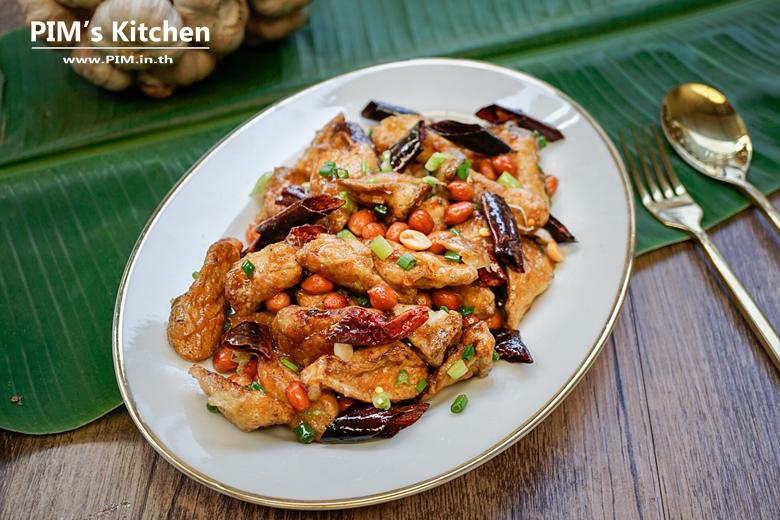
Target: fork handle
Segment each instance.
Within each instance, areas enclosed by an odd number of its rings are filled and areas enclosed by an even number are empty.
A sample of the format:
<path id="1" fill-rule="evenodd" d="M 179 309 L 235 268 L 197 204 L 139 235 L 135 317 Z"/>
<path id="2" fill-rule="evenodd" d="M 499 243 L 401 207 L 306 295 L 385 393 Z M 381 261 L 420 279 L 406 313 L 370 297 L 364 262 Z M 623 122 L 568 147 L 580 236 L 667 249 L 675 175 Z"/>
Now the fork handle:
<path id="1" fill-rule="evenodd" d="M 780 337 L 735 274 L 721 253 L 705 231 L 701 230 L 694 233 L 698 239 L 728 288 L 742 313 L 757 336 L 776 368 L 780 371 Z"/>
<path id="2" fill-rule="evenodd" d="M 779 235 L 780 233 L 780 212 L 774 207 L 763 193 L 752 184 L 746 181 L 736 184 L 743 189 L 764 212 Z"/>

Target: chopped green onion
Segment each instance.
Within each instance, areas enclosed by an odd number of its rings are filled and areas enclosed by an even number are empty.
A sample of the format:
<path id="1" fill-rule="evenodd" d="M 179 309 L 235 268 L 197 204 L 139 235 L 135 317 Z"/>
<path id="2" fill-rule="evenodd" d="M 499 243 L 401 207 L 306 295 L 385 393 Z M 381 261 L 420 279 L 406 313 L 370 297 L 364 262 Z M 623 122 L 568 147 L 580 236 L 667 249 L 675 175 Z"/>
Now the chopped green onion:
<path id="1" fill-rule="evenodd" d="M 310 188 L 310 182 L 308 181 L 301 184 L 301 185 L 304 189 L 309 190 Z"/>
<path id="2" fill-rule="evenodd" d="M 223 333 L 229 331 L 232 327 L 231 321 L 227 320 L 223 328 Z"/>
<path id="3" fill-rule="evenodd" d="M 254 264 L 248 259 L 247 259 L 242 263 L 241 267 L 242 269 L 248 277 L 251 277 L 252 273 L 254 272 L 256 268 Z"/>
<path id="4" fill-rule="evenodd" d="M 370 245 L 370 249 L 382 260 L 384 260 L 390 256 L 393 252 L 393 248 L 385 238 L 381 236 L 376 236 L 372 241 Z"/>
<path id="5" fill-rule="evenodd" d="M 426 176 L 424 179 L 424 180 L 432 189 L 436 187 L 437 183 L 436 182 L 432 176 Z"/>
<path id="6" fill-rule="evenodd" d="M 409 384 L 409 372 L 404 369 L 403 369 L 398 372 L 396 379 L 396 386 L 404 383 Z"/>
<path id="7" fill-rule="evenodd" d="M 536 165 L 542 175 L 545 175 L 545 173 L 540 163 L 537 163 Z"/>
<path id="8" fill-rule="evenodd" d="M 367 172 L 367 162 L 364 160 L 362 160 L 361 163 L 361 170 L 363 174 L 366 174 Z"/>
<path id="9" fill-rule="evenodd" d="M 175 300 L 175 298 L 171 298 L 170 301 L 170 303 L 172 306 Z"/>
<path id="10" fill-rule="evenodd" d="M 340 179 L 348 179 L 349 175 L 348 170 L 342 168 L 338 168 L 337 170 L 336 168 L 336 176 Z"/>
<path id="11" fill-rule="evenodd" d="M 192 278 L 195 279 L 197 279 L 199 275 L 199 273 L 198 271 L 194 271 L 192 274 Z"/>
<path id="12" fill-rule="evenodd" d="M 372 395 L 372 404 L 378 409 L 387 410 L 391 407 L 391 403 L 389 397 L 386 392 L 379 392 L 381 393 L 376 393 Z"/>
<path id="13" fill-rule="evenodd" d="M 298 367 L 292 362 L 286 359 L 283 358 L 280 360 L 283 365 L 289 369 L 294 372 L 298 372 Z"/>
<path id="14" fill-rule="evenodd" d="M 336 166 L 335 162 L 331 161 L 325 161 L 322 165 L 319 171 L 319 175 L 324 177 L 328 177 L 332 175 Z"/>
<path id="15" fill-rule="evenodd" d="M 463 360 L 468 361 L 472 359 L 474 355 L 474 346 L 475 345 L 471 344 L 465 347 L 462 357 Z"/>
<path id="16" fill-rule="evenodd" d="M 390 161 L 391 157 L 391 153 L 390 150 L 387 150 L 382 153 L 381 158 L 382 162 L 385 162 Z"/>
<path id="17" fill-rule="evenodd" d="M 206 403 L 206 407 L 209 412 L 214 413 L 220 413 L 220 411 L 217 406 L 214 406 L 208 403 Z"/>
<path id="18" fill-rule="evenodd" d="M 352 201 L 346 191 L 343 191 L 339 193 L 338 197 L 345 201 L 344 208 L 348 209 L 350 212 L 354 213 L 358 211 L 358 207 L 356 203 Z"/>
<path id="19" fill-rule="evenodd" d="M 460 236 L 462 234 L 455 228 L 451 228 L 449 231 L 454 235 L 456 236 Z"/>
<path id="20" fill-rule="evenodd" d="M 439 310 L 441 310 L 445 312 L 449 313 L 449 311 L 448 307 L 442 305 L 442 306 L 439 307 Z"/>
<path id="21" fill-rule="evenodd" d="M 407 346 L 412 347 L 414 346 L 410 339 L 408 338 L 403 338 L 401 341 L 407 345 Z"/>
<path id="22" fill-rule="evenodd" d="M 377 184 L 378 180 L 374 178 L 370 178 L 372 179 L 369 179 L 368 183 L 371 184 Z"/>
<path id="23" fill-rule="evenodd" d="M 468 397 L 464 394 L 460 394 L 451 405 L 451 411 L 454 413 L 461 413 L 465 408 L 468 403 Z"/>
<path id="24" fill-rule="evenodd" d="M 273 171 L 269 171 L 261 175 L 258 179 L 253 189 L 250 193 L 250 196 L 259 195 L 264 191 L 268 183 L 273 175 Z"/>
<path id="25" fill-rule="evenodd" d="M 386 205 L 380 204 L 379 204 L 374 207 L 374 211 L 378 216 L 383 217 L 387 215 L 389 211 L 389 209 Z"/>
<path id="26" fill-rule="evenodd" d="M 434 152 L 425 164 L 424 168 L 430 172 L 436 171 L 447 159 L 452 157 L 448 154 L 438 152 Z"/>
<path id="27" fill-rule="evenodd" d="M 457 170 L 457 177 L 461 180 L 466 180 L 468 177 L 468 169 L 471 167 L 472 163 L 468 160 L 467 160 L 459 166 Z"/>
<path id="28" fill-rule="evenodd" d="M 455 262 L 460 262 L 462 257 L 461 256 L 461 255 L 453 251 L 447 251 L 445 252 L 444 257 L 446 259 Z"/>
<path id="29" fill-rule="evenodd" d="M 546 147 L 548 142 L 547 141 L 546 137 L 540 134 L 541 133 L 537 130 L 533 130 L 535 131 L 533 132 L 537 139 L 540 150 Z"/>
<path id="30" fill-rule="evenodd" d="M 347 229 L 343 229 L 336 234 L 337 237 L 344 239 L 357 239 L 357 237 Z"/>
<path id="31" fill-rule="evenodd" d="M 372 128 L 369 129 L 368 137 L 371 138 L 373 135 L 374 129 Z"/>
<path id="32" fill-rule="evenodd" d="M 422 392 L 428 385 L 426 380 L 424 379 L 419 381 L 415 388 L 418 392 Z"/>
<path id="33" fill-rule="evenodd" d="M 416 263 L 415 257 L 408 253 L 404 253 L 399 259 L 396 263 L 403 269 L 407 271 L 413 268 Z"/>
<path id="34" fill-rule="evenodd" d="M 521 186 L 520 182 L 517 179 L 507 172 L 503 172 L 499 178 L 498 178 L 497 182 L 509 188 L 520 188 Z"/>
<path id="35" fill-rule="evenodd" d="M 366 296 L 362 296 L 362 295 L 357 297 L 357 301 L 360 306 L 365 307 L 370 307 L 370 299 Z"/>
<path id="36" fill-rule="evenodd" d="M 447 370 L 447 374 L 454 380 L 458 379 L 467 373 L 468 373 L 468 369 L 463 359 L 460 359 L 455 363 Z"/>
<path id="37" fill-rule="evenodd" d="M 245 388 L 253 390 L 265 392 L 264 388 L 258 383 L 258 382 L 254 381 L 250 384 L 245 386 Z"/>
<path id="38" fill-rule="evenodd" d="M 493 360 L 493 363 L 496 364 L 499 362 L 500 357 L 498 352 L 494 351 L 492 356 Z"/>
<path id="39" fill-rule="evenodd" d="M 475 211 L 479 211 L 483 208 L 482 207 L 481 205 L 477 203 L 473 203 L 474 209 Z"/>
<path id="40" fill-rule="evenodd" d="M 381 157 L 380 172 L 388 172 L 392 170 L 390 163 L 391 158 L 391 154 L 389 150 L 384 151 Z"/>
<path id="41" fill-rule="evenodd" d="M 310 425 L 304 422 L 300 423 L 294 430 L 294 431 L 300 442 L 304 444 L 309 444 L 313 442 L 316 438 L 316 433 Z"/>
<path id="42" fill-rule="evenodd" d="M 474 311 L 474 307 L 469 307 L 463 306 L 457 311 L 464 317 L 466 317 L 472 315 Z"/>

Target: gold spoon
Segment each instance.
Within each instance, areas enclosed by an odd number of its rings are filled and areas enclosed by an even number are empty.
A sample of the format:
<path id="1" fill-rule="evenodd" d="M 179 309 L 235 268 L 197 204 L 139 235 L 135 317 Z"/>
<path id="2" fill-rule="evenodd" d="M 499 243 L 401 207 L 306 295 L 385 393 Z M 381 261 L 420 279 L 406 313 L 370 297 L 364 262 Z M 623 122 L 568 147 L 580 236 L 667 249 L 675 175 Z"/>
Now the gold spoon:
<path id="1" fill-rule="evenodd" d="M 746 174 L 751 162 L 753 147 L 744 122 L 738 113 L 721 92 L 709 86 L 695 83 L 686 83 L 675 86 L 666 93 L 661 106 L 661 122 L 664 133 L 677 153 L 696 170 L 714 179 L 730 183 L 739 187 L 763 210 L 776 230 L 780 235 L 780 214 L 757 188 L 746 180 Z"/>

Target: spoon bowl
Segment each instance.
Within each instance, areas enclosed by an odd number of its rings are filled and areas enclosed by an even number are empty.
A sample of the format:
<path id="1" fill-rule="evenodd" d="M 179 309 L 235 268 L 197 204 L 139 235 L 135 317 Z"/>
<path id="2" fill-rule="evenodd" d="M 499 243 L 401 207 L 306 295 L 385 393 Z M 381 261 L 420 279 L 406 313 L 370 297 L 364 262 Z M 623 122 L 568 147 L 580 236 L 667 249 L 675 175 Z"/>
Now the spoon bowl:
<path id="1" fill-rule="evenodd" d="M 780 215 L 762 193 L 745 179 L 752 159 L 753 146 L 745 124 L 740 115 L 721 92 L 709 86 L 696 83 L 686 83 L 675 86 L 666 93 L 661 106 L 661 126 L 672 147 L 686 162 L 699 172 L 712 178 L 739 186 L 764 212 L 780 235 Z"/>

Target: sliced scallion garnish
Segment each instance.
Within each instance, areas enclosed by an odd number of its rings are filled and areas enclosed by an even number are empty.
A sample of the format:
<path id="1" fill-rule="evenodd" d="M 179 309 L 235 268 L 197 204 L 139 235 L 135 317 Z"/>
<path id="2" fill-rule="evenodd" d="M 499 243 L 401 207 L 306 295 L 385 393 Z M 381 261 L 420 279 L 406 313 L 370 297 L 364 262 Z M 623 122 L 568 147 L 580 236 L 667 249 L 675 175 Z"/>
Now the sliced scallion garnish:
<path id="1" fill-rule="evenodd" d="M 499 356 L 498 352 L 494 351 L 492 356 L 494 365 L 495 364 L 497 364 L 500 358 L 500 354 Z"/>
<path id="2" fill-rule="evenodd" d="M 439 307 L 439 310 L 449 313 L 449 308 L 443 305 Z"/>
<path id="3" fill-rule="evenodd" d="M 220 413 L 220 412 L 217 406 L 214 406 L 208 403 L 206 403 L 206 407 L 209 412 L 214 413 Z"/>
<path id="4" fill-rule="evenodd" d="M 472 359 L 474 355 L 475 350 L 474 349 L 474 344 L 470 344 L 465 347 L 462 357 L 463 360 L 468 361 Z"/>
<path id="5" fill-rule="evenodd" d="M 258 382 L 254 381 L 250 384 L 245 386 L 245 388 L 253 390 L 265 392 L 264 388 L 258 383 Z"/>
<path id="6" fill-rule="evenodd" d="M 319 176 L 329 177 L 333 174 L 337 164 L 333 161 L 325 161 L 319 170 Z"/>
<path id="7" fill-rule="evenodd" d="M 385 238 L 381 236 L 376 236 L 372 241 L 370 245 L 370 249 L 382 260 L 384 260 L 390 256 L 393 252 L 393 248 Z"/>
<path id="8" fill-rule="evenodd" d="M 425 164 L 424 168 L 430 172 L 434 172 L 448 159 L 452 157 L 448 154 L 438 152 L 434 152 Z"/>
<path id="9" fill-rule="evenodd" d="M 426 379 L 425 381 L 424 379 L 419 381 L 415 388 L 418 392 L 422 392 L 428 385 Z"/>
<path id="10" fill-rule="evenodd" d="M 507 172 L 503 172 L 498 178 L 497 182 L 509 188 L 518 188 L 522 187 L 520 183 L 517 179 Z"/>
<path id="11" fill-rule="evenodd" d="M 247 259 L 242 263 L 241 267 L 242 269 L 248 277 L 251 277 L 252 273 L 254 272 L 256 268 L 254 264 L 248 259 Z"/>
<path id="12" fill-rule="evenodd" d="M 456 236 L 460 236 L 462 234 L 455 228 L 451 228 L 449 231 L 454 235 Z"/>
<path id="13" fill-rule="evenodd" d="M 407 370 L 403 369 L 398 372 L 396 379 L 396 386 L 404 383 L 409 384 L 409 374 Z"/>
<path id="14" fill-rule="evenodd" d="M 350 211 L 350 212 L 354 213 L 358 211 L 358 207 L 356 203 L 352 201 L 346 191 L 343 191 L 339 193 L 338 197 L 345 201 L 345 203 L 343 207 Z"/>
<path id="15" fill-rule="evenodd" d="M 413 268 L 416 263 L 416 258 L 409 253 L 405 253 L 399 258 L 400 259 L 396 262 L 398 266 L 407 271 Z"/>
<path id="16" fill-rule="evenodd" d="M 448 250 L 444 253 L 444 258 L 450 261 L 456 262 L 460 262 L 461 260 L 461 255 L 456 252 Z"/>
<path id="17" fill-rule="evenodd" d="M 537 139 L 540 150 L 541 149 L 545 148 L 547 146 L 548 142 L 545 136 L 541 135 L 539 131 L 538 130 L 534 130 L 533 132 Z"/>
<path id="18" fill-rule="evenodd" d="M 447 370 L 447 374 L 454 380 L 457 380 L 468 372 L 468 369 L 463 359 L 460 359 L 455 363 Z"/>
<path id="19" fill-rule="evenodd" d="M 344 239 L 357 239 L 357 237 L 351 232 L 347 229 L 343 229 L 336 234 L 337 237 Z"/>
<path id="20" fill-rule="evenodd" d="M 433 189 L 435 188 L 437 184 L 435 178 L 431 176 L 426 176 L 424 179 L 425 182 Z"/>
<path id="21" fill-rule="evenodd" d="M 357 297 L 357 301 L 360 306 L 365 307 L 370 307 L 370 299 L 366 296 L 362 296 L 362 295 Z"/>
<path id="22" fill-rule="evenodd" d="M 374 211 L 377 215 L 381 217 L 385 217 L 388 213 L 389 209 L 386 205 L 382 204 L 377 204 L 379 205 L 374 206 Z"/>
<path id="23" fill-rule="evenodd" d="M 370 179 L 369 179 L 368 183 L 371 184 L 377 184 L 377 179 L 373 178 L 372 178 Z"/>
<path id="24" fill-rule="evenodd" d="M 468 403 L 468 397 L 464 394 L 460 394 L 451 405 L 451 411 L 454 413 L 461 413 Z"/>
<path id="25" fill-rule="evenodd" d="M 386 392 L 382 392 L 378 393 L 374 393 L 372 396 L 372 403 L 376 409 L 388 410 L 391 406 L 391 402 Z"/>
<path id="26" fill-rule="evenodd" d="M 227 320 L 223 328 L 223 333 L 229 331 L 232 327 L 231 321 Z"/>
<path id="27" fill-rule="evenodd" d="M 463 306 L 458 309 L 458 312 L 464 317 L 466 317 L 472 315 L 474 311 L 474 307 L 469 307 Z"/>
<path id="28" fill-rule="evenodd" d="M 468 169 L 471 167 L 472 163 L 468 160 L 467 160 L 459 166 L 457 170 L 457 177 L 461 180 L 466 180 L 468 177 Z"/>
<path id="29" fill-rule="evenodd" d="M 303 422 L 297 426 L 294 431 L 300 442 L 304 444 L 309 444 L 316 439 L 316 433 L 313 429 L 308 423 Z"/>
<path id="30" fill-rule="evenodd" d="M 199 273 L 198 271 L 194 271 L 192 274 L 192 278 L 195 279 L 197 279 L 199 275 Z"/>
<path id="31" fill-rule="evenodd" d="M 361 172 L 364 174 L 368 173 L 367 172 L 367 162 L 364 160 L 362 160 L 361 163 Z"/>
<path id="32" fill-rule="evenodd" d="M 283 365 L 289 369 L 294 372 L 298 372 L 298 367 L 292 362 L 286 359 L 282 358 L 280 361 Z"/>
<path id="33" fill-rule="evenodd" d="M 266 187 L 270 180 L 273 175 L 273 171 L 269 171 L 261 175 L 258 179 L 253 189 L 250 194 L 250 196 L 260 195 L 264 192 Z"/>

